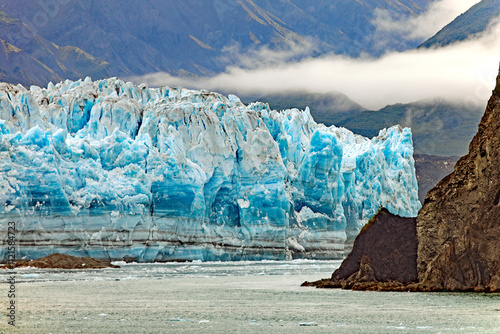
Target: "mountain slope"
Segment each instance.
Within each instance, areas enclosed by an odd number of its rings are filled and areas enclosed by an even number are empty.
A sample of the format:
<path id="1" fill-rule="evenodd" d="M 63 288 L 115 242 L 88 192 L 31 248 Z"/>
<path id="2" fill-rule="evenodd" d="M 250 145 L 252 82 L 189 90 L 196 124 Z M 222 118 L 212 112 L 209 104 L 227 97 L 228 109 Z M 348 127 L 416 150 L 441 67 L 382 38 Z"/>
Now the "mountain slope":
<path id="1" fill-rule="evenodd" d="M 1 39 L 0 40 L 0 81 L 19 83 L 25 85 L 29 85 L 35 83 L 42 83 L 50 81 L 59 81 L 61 78 L 49 68 L 29 55 L 24 51 Z"/>
<path id="2" fill-rule="evenodd" d="M 109 76 L 108 64 L 86 53 L 77 47 L 71 46 L 60 47 L 37 34 L 35 30 L 28 27 L 23 21 L 12 17 L 0 11 L 0 81 L 19 83 L 24 85 L 39 84 L 45 85 L 49 81 L 57 82 L 67 78 L 74 79 L 89 75 L 96 77 Z"/>
<path id="3" fill-rule="evenodd" d="M 247 55 L 257 48 L 265 46 L 273 50 L 292 49 L 291 58 L 333 52 L 349 55 L 358 55 L 362 52 L 376 54 L 381 52 L 373 41 L 375 27 L 372 22 L 376 8 L 386 9 L 395 14 L 408 15 L 421 13 L 428 6 L 429 0 L 402 0 L 398 1 L 368 0 L 360 1 L 342 0 L 333 2 L 325 0 L 285 0 L 281 1 L 267 0 L 166 1 L 150 0 L 139 1 L 129 0 L 117 1 L 77 0 L 61 4 L 54 2 L 47 4 L 26 0 L 3 0 L 0 9 L 15 17 L 20 18 L 34 31 L 47 40 L 62 46 L 74 46 L 110 64 L 111 74 L 116 76 L 133 75 L 162 71 L 178 75 L 204 75 L 223 71 L 228 65 L 241 63 L 241 55 Z M 406 45 L 410 48 L 417 45 Z"/>
<path id="4" fill-rule="evenodd" d="M 428 101 L 423 101 L 407 104 L 398 104 L 385 107 L 377 111 L 366 111 L 343 120 L 335 125 L 345 127 L 356 133 L 369 137 L 375 135 L 380 129 L 392 126 L 396 124 L 412 128 L 414 144 L 416 153 L 443 156 L 459 156 L 467 153 L 468 145 L 475 133 L 482 114 L 479 108 L 457 104 L 439 99 Z"/>
<path id="5" fill-rule="evenodd" d="M 438 32 L 438 33 L 423 43 L 420 47 L 437 47 L 444 46 L 449 44 L 467 39 L 475 34 L 483 32 L 500 14 L 500 0 L 483 0 L 472 7 Z"/>

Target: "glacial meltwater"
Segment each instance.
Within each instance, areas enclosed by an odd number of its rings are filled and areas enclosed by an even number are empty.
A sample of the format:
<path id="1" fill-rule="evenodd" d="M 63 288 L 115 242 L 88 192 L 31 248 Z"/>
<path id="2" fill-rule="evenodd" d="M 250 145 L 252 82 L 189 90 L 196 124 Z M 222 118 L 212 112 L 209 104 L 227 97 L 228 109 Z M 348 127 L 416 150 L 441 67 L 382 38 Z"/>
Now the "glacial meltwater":
<path id="1" fill-rule="evenodd" d="M 16 270 L 16 327 L 9 326 L 5 304 L 8 284 L 1 284 L 0 332 L 13 333 L 274 333 L 500 333 L 500 294 L 446 293 L 417 293 L 367 292 L 319 289 L 299 286 L 304 281 L 329 277 L 341 261 L 294 260 L 290 261 L 237 262 L 199 262 L 148 264 L 127 264 L 120 262 L 121 269 L 88 270 L 20 269 Z M 7 271 L 1 270 L 0 277 L 3 283 L 8 281 Z"/>

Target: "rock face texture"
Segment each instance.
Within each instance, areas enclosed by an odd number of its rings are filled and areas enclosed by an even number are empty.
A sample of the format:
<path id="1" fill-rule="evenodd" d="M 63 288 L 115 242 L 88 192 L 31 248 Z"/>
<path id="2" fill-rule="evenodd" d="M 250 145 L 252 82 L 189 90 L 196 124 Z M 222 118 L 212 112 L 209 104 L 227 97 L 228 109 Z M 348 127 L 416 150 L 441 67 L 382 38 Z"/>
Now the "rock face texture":
<path id="1" fill-rule="evenodd" d="M 419 282 L 422 290 L 457 290 L 500 291 L 500 75 L 497 79 L 497 85 L 490 99 L 476 135 L 471 142 L 468 155 L 461 158 L 456 165 L 453 173 L 444 179 L 428 193 L 417 219 L 417 229 L 419 241 L 418 260 Z"/>
<path id="2" fill-rule="evenodd" d="M 407 284 L 417 282 L 417 243 L 416 218 L 405 218 L 394 215 L 385 209 L 381 209 L 377 215 L 364 227 L 354 242 L 353 250 L 343 262 L 340 268 L 335 271 L 330 279 L 311 283 L 307 282 L 303 285 L 311 285 L 321 287 L 335 287 L 362 290 L 382 290 L 403 288 Z"/>

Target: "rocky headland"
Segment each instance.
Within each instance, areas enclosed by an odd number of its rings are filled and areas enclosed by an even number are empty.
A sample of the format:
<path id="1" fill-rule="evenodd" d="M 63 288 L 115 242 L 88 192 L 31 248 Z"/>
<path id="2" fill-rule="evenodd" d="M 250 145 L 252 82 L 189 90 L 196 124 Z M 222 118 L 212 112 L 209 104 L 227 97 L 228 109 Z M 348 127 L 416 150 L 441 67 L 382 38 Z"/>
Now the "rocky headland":
<path id="1" fill-rule="evenodd" d="M 352 252 L 330 278 L 311 283 L 306 281 L 303 285 L 309 286 L 371 290 L 454 291 L 500 292 L 500 74 L 497 78 L 497 85 L 489 101 L 477 133 L 470 144 L 469 153 L 458 161 L 453 172 L 442 180 L 428 192 L 423 205 L 416 219 L 416 231 L 413 235 L 414 220 L 392 215 L 384 210 L 380 211 L 357 237 Z M 414 262 L 415 240 L 418 245 Z M 396 226 L 408 226 L 403 229 Z"/>
<path id="2" fill-rule="evenodd" d="M 417 282 L 417 243 L 416 218 L 405 218 L 391 214 L 387 209 L 381 209 L 362 230 L 354 242 L 353 250 L 343 262 L 340 268 L 335 271 L 330 279 L 325 279 L 315 282 L 305 282 L 303 286 L 315 286 L 323 288 L 338 288 L 358 290 L 392 290 L 407 289 L 406 285 Z"/>

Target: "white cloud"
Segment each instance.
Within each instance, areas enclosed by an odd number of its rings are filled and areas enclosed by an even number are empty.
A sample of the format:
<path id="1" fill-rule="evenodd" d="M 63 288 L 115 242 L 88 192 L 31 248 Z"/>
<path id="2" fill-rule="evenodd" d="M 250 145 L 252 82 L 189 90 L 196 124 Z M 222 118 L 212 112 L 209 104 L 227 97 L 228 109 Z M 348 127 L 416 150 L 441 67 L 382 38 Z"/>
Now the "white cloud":
<path id="1" fill-rule="evenodd" d="M 499 67 L 500 55 L 500 24 L 495 24 L 480 36 L 438 49 L 420 49 L 402 52 L 393 52 L 378 58 L 351 58 L 343 56 L 331 55 L 318 58 L 309 58 L 295 62 L 285 62 L 282 53 L 274 57 L 272 51 L 265 49 L 262 55 L 273 60 L 269 62 L 250 62 L 247 68 L 233 66 L 227 68 L 226 72 L 209 78 L 176 78 L 163 73 L 157 73 L 132 79 L 136 83 L 145 82 L 151 85 L 179 85 L 195 88 L 238 93 L 261 93 L 278 92 L 286 90 L 300 90 L 318 93 L 337 91 L 345 94 L 367 108 L 376 109 L 395 103 L 406 103 L 438 97 L 484 106 L 491 93 Z"/>
<path id="2" fill-rule="evenodd" d="M 295 59 L 302 59 L 311 55 L 315 49 L 315 42 L 312 38 L 308 40 L 306 39 L 297 40 L 291 39 L 284 41 L 282 46 L 278 49 L 272 49 L 267 45 L 261 46 L 261 47 L 242 50 L 240 45 L 236 43 L 225 47 L 222 50 L 222 55 L 219 60 L 223 64 L 233 66 L 238 66 L 247 69 L 255 69 L 261 67 L 267 67 L 274 66 L 292 61 Z"/>

